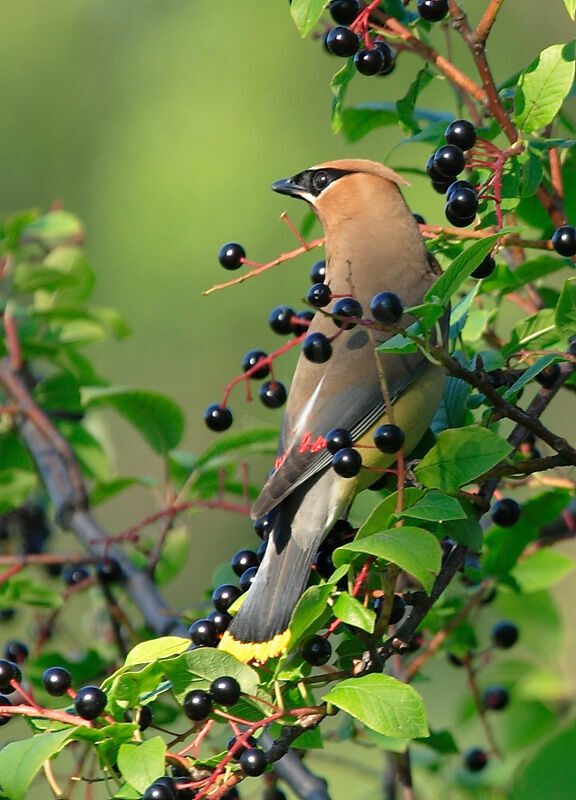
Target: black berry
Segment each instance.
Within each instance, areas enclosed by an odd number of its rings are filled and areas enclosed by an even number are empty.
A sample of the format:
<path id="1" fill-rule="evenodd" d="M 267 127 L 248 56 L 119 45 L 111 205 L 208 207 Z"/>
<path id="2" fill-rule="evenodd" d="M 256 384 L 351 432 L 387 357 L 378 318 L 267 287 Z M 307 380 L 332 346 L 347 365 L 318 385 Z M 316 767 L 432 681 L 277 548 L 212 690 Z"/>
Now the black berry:
<path id="1" fill-rule="evenodd" d="M 124 714 L 124 720 L 127 722 L 137 722 L 140 731 L 144 731 L 150 726 L 153 717 L 151 708 L 147 705 L 143 705 L 134 710 L 130 709 L 127 709 Z"/>
<path id="2" fill-rule="evenodd" d="M 427 223 L 426 222 L 425 218 L 421 215 L 417 213 L 414 213 L 413 216 L 416 222 L 420 225 L 424 225 Z"/>
<path id="3" fill-rule="evenodd" d="M 215 610 L 208 614 L 207 619 L 214 624 L 215 627 L 218 634 L 223 634 L 227 628 L 231 621 L 232 617 L 224 612 L 222 612 Z"/>
<path id="4" fill-rule="evenodd" d="M 382 66 L 379 71 L 378 75 L 388 75 L 394 70 L 395 64 L 394 52 L 387 42 L 375 42 L 374 48 L 378 50 L 382 56 L 383 62 Z"/>
<path id="5" fill-rule="evenodd" d="M 491 638 L 494 645 L 503 649 L 509 649 L 517 642 L 519 635 L 518 627 L 513 623 L 505 620 L 497 623 L 491 628 Z"/>
<path id="6" fill-rule="evenodd" d="M 448 0 L 418 0 L 417 5 L 417 10 L 421 18 L 429 22 L 436 22 L 442 20 L 448 12 Z"/>
<path id="7" fill-rule="evenodd" d="M 26 659 L 29 653 L 29 650 L 26 644 L 17 640 L 9 640 L 4 646 L 4 656 L 7 660 L 21 665 Z"/>
<path id="8" fill-rule="evenodd" d="M 42 683 L 46 691 L 52 696 L 58 697 L 64 695 L 72 685 L 72 677 L 69 671 L 63 667 L 55 666 L 45 670 L 42 676 Z"/>
<path id="9" fill-rule="evenodd" d="M 348 329 L 355 327 L 356 323 L 351 322 L 352 319 L 358 320 L 362 318 L 362 306 L 353 296 L 337 299 L 332 308 L 333 322 L 339 327 L 344 327 Z"/>
<path id="10" fill-rule="evenodd" d="M 337 428 L 329 431 L 325 436 L 326 442 L 326 446 L 329 452 L 333 454 L 344 448 L 351 448 L 353 443 L 352 438 L 348 430 L 341 428 Z"/>
<path id="11" fill-rule="evenodd" d="M 15 616 L 16 610 L 10 607 L 0 609 L 0 621 L 9 621 Z"/>
<path id="12" fill-rule="evenodd" d="M 286 402 L 287 392 L 284 384 L 276 380 L 272 380 L 264 383 L 259 390 L 259 396 L 262 402 L 266 407 L 275 409 L 280 407 Z"/>
<path id="13" fill-rule="evenodd" d="M 402 618 L 405 612 L 406 604 L 401 594 L 394 594 L 389 620 L 389 624 L 397 624 Z M 374 600 L 373 607 L 376 614 L 379 615 L 384 603 L 385 598 L 383 595 L 378 597 Z"/>
<path id="14" fill-rule="evenodd" d="M 219 263 L 226 269 L 235 270 L 242 266 L 242 259 L 244 259 L 246 254 L 244 248 L 238 243 L 231 242 L 222 246 L 218 254 Z"/>
<path id="15" fill-rule="evenodd" d="M 467 120 L 461 119 L 453 121 L 449 124 L 444 133 L 444 137 L 447 143 L 455 145 L 464 151 L 471 149 L 474 145 L 476 141 L 477 135 L 475 126 Z"/>
<path id="16" fill-rule="evenodd" d="M 247 739 L 247 744 L 240 744 L 235 751 L 234 756 L 237 761 L 243 753 L 249 748 L 256 746 L 256 740 L 251 736 Z M 227 745 L 227 750 L 231 750 L 236 743 L 238 737 L 233 737 L 228 740 Z"/>
<path id="17" fill-rule="evenodd" d="M 374 442 L 377 448 L 383 452 L 389 454 L 397 453 L 404 443 L 405 439 L 404 431 L 396 425 L 391 424 L 387 424 L 378 427 L 374 433 Z"/>
<path id="18" fill-rule="evenodd" d="M 332 353 L 332 347 L 330 342 L 326 336 L 320 333 L 316 332 L 307 335 L 302 344 L 302 351 L 305 357 L 310 361 L 314 363 L 325 363 L 330 357 Z"/>
<path id="19" fill-rule="evenodd" d="M 356 35 L 346 27 L 338 26 L 328 32 L 325 40 L 327 49 L 335 55 L 346 58 L 354 55 L 357 51 L 359 47 L 358 39 Z"/>
<path id="20" fill-rule="evenodd" d="M 11 706 L 12 704 L 9 698 L 3 694 L 0 694 L 0 706 Z M 3 714 L 5 715 L 0 715 L 0 726 L 6 725 L 12 719 L 12 715 Z"/>
<path id="21" fill-rule="evenodd" d="M 300 655 L 306 662 L 314 666 L 320 666 L 326 664 L 330 658 L 332 653 L 332 648 L 330 643 L 320 635 L 313 635 L 306 638 L 303 642 L 300 648 Z"/>
<path id="22" fill-rule="evenodd" d="M 562 256 L 569 257 L 576 255 L 576 228 L 570 225 L 564 225 L 555 230 L 551 240 L 555 251 Z"/>
<path id="23" fill-rule="evenodd" d="M 246 592 L 250 587 L 255 579 L 257 573 L 258 567 L 254 566 L 246 569 L 240 578 L 240 588 L 242 592 Z"/>
<path id="24" fill-rule="evenodd" d="M 271 311 L 269 315 L 268 321 L 271 328 L 275 333 L 282 335 L 286 335 L 292 332 L 292 324 L 291 320 L 295 313 L 291 307 L 287 306 L 278 306 Z"/>
<path id="25" fill-rule="evenodd" d="M 444 179 L 432 180 L 432 186 L 437 193 L 441 194 L 446 193 L 450 186 L 452 182 L 452 180 L 448 178 Z"/>
<path id="26" fill-rule="evenodd" d="M 521 513 L 521 507 L 513 498 L 504 498 L 495 502 L 491 509 L 491 518 L 493 522 L 501 527 L 512 527 L 518 520 Z"/>
<path id="27" fill-rule="evenodd" d="M 471 273 L 471 277 L 477 279 L 482 279 L 490 276 L 493 272 L 496 266 L 495 260 L 489 253 L 483 260 L 475 270 Z"/>
<path id="28" fill-rule="evenodd" d="M 314 312 L 307 310 L 298 311 L 294 316 L 296 318 L 291 321 L 291 331 L 295 336 L 299 336 L 307 331 L 314 316 Z"/>
<path id="29" fill-rule="evenodd" d="M 463 189 L 469 189 L 475 192 L 473 185 L 467 180 L 460 179 L 451 182 L 446 192 L 446 196 L 447 200 L 449 200 L 453 192 Z"/>
<path id="30" fill-rule="evenodd" d="M 465 168 L 465 157 L 463 152 L 459 147 L 449 144 L 440 147 L 434 155 L 434 167 L 440 175 L 446 178 L 453 178 L 459 174 Z"/>
<path id="31" fill-rule="evenodd" d="M 370 49 L 359 49 L 354 58 L 354 64 L 359 73 L 364 75 L 371 76 L 378 74 L 384 66 L 384 58 L 381 52 L 378 48 L 375 47 Z"/>
<path id="32" fill-rule="evenodd" d="M 189 775 L 188 777 L 179 777 L 174 782 L 174 786 L 176 794 L 176 800 L 191 800 L 195 797 L 196 791 L 189 785 L 192 779 Z"/>
<path id="33" fill-rule="evenodd" d="M 272 512 L 269 513 L 254 521 L 253 526 L 256 534 L 262 539 L 267 539 L 273 527 L 276 515 Z"/>
<path id="34" fill-rule="evenodd" d="M 189 626 L 188 634 L 192 642 L 199 646 L 215 647 L 218 641 L 218 633 L 215 624 L 207 618 L 204 618 L 197 620 Z"/>
<path id="35" fill-rule="evenodd" d="M 266 540 L 263 540 L 258 548 L 257 553 L 258 558 L 260 563 L 261 563 L 264 557 L 267 547 L 268 543 L 268 539 L 264 539 Z"/>
<path id="36" fill-rule="evenodd" d="M 358 0 L 332 0 L 329 4 L 329 11 L 334 21 L 335 22 L 340 25 L 348 25 L 353 22 L 360 12 L 360 6 Z"/>
<path id="37" fill-rule="evenodd" d="M 106 560 L 102 561 L 97 564 L 97 575 L 99 580 L 104 584 L 112 584 L 121 580 L 123 576 L 123 571 L 118 561 L 112 558 L 106 558 Z"/>
<path id="38" fill-rule="evenodd" d="M 22 677 L 21 672 L 18 666 L 14 662 L 4 659 L 0 659 L 0 691 L 10 694 L 16 690 L 10 684 L 11 681 L 16 681 L 20 684 Z"/>
<path id="39" fill-rule="evenodd" d="M 510 698 L 508 690 L 501 686 L 495 685 L 486 688 L 482 695 L 482 701 L 483 705 L 486 710 L 502 710 L 508 705 Z"/>
<path id="40" fill-rule="evenodd" d="M 333 564 L 331 551 L 324 549 L 320 549 L 316 555 L 314 561 L 314 567 L 319 576 L 324 579 L 328 579 L 334 571 L 334 564 Z"/>
<path id="41" fill-rule="evenodd" d="M 198 689 L 189 692 L 185 697 L 183 705 L 184 712 L 188 718 L 195 721 L 199 721 L 205 719 L 209 714 L 212 708 L 212 700 L 210 694 L 204 690 Z"/>
<path id="42" fill-rule="evenodd" d="M 445 209 L 446 215 L 451 221 L 456 220 L 455 224 L 459 221 L 467 219 L 474 216 L 478 208 L 478 199 L 474 190 L 467 188 L 461 188 L 450 193 Z"/>
<path id="43" fill-rule="evenodd" d="M 212 595 L 212 601 L 214 606 L 218 611 L 227 612 L 230 607 L 241 594 L 240 588 L 230 584 L 223 584 L 215 589 Z"/>
<path id="44" fill-rule="evenodd" d="M 483 770 L 486 766 L 488 761 L 488 757 L 485 751 L 479 748 L 473 748 L 468 750 L 464 758 L 464 763 L 467 769 L 473 772 L 477 772 Z"/>
<path id="45" fill-rule="evenodd" d="M 268 763 L 267 758 L 263 750 L 259 748 L 249 748 L 243 752 L 239 759 L 240 765 L 247 776 L 256 777 L 262 775 L 266 768 Z"/>
<path id="46" fill-rule="evenodd" d="M 373 297 L 370 303 L 370 313 L 375 320 L 383 324 L 392 325 L 399 321 L 403 313 L 403 306 L 398 296 L 394 292 L 385 291 L 377 294 Z"/>
<path id="47" fill-rule="evenodd" d="M 67 565 L 62 572 L 62 578 L 65 584 L 69 586 L 77 585 L 90 577 L 89 571 L 82 565 Z"/>
<path id="48" fill-rule="evenodd" d="M 216 432 L 221 432 L 227 430 L 232 425 L 233 419 L 233 415 L 229 408 L 216 403 L 209 406 L 204 413 L 204 421 L 209 429 Z"/>
<path id="49" fill-rule="evenodd" d="M 356 450 L 352 448 L 343 448 L 333 455 L 332 462 L 332 466 L 336 473 L 342 477 L 349 478 L 355 477 L 359 473 L 362 466 L 362 459 L 360 453 Z"/>
<path id="50" fill-rule="evenodd" d="M 237 703 L 240 697 L 241 690 L 239 684 L 235 678 L 228 676 L 223 676 L 215 680 L 210 687 L 210 693 L 214 702 L 224 706 L 231 706 Z"/>
<path id="51" fill-rule="evenodd" d="M 312 284 L 324 283 L 326 275 L 326 264 L 325 260 L 317 260 L 312 266 L 309 273 Z"/>
<path id="52" fill-rule="evenodd" d="M 77 714 L 84 719 L 89 720 L 93 720 L 100 716 L 106 705 L 106 694 L 102 690 L 95 686 L 85 686 L 79 690 L 74 700 L 74 706 Z"/>
<path id="53" fill-rule="evenodd" d="M 233 570 L 239 578 L 247 568 L 258 566 L 258 559 L 254 550 L 244 549 L 236 552 L 233 556 L 230 563 Z"/>
<path id="54" fill-rule="evenodd" d="M 254 367 L 267 357 L 266 353 L 260 350 L 251 350 L 245 354 L 242 360 L 242 368 L 244 372 L 246 372 Z M 264 363 L 251 373 L 250 377 L 254 379 L 260 379 L 266 377 L 269 373 L 270 369 L 268 363 Z"/>
<path id="55" fill-rule="evenodd" d="M 436 166 L 435 161 L 435 154 L 433 154 L 426 160 L 425 170 L 429 178 L 434 182 L 442 182 L 446 181 L 450 179 L 441 173 Z"/>
<path id="56" fill-rule="evenodd" d="M 306 297 L 307 302 L 311 305 L 319 308 L 327 306 L 329 304 L 331 297 L 331 292 L 329 286 L 324 283 L 316 283 L 308 290 Z"/>
<path id="57" fill-rule="evenodd" d="M 550 388 L 556 381 L 560 374 L 560 367 L 558 363 L 554 363 L 545 368 L 536 376 L 535 380 L 545 388 Z"/>
<path id="58" fill-rule="evenodd" d="M 158 779 L 151 784 L 145 791 L 143 796 L 143 800 L 175 800 L 176 796 L 176 791 L 172 779 L 166 777 Z"/>

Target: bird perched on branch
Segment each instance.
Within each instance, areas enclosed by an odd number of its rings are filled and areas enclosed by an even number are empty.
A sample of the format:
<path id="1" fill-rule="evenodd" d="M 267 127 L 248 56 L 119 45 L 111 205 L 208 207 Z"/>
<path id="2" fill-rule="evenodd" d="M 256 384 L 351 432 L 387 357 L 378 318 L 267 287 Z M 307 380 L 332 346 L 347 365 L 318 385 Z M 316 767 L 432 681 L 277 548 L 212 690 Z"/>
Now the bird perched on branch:
<path id="1" fill-rule="evenodd" d="M 381 328 L 358 325 L 345 328 L 331 341 L 332 354 L 324 363 L 313 363 L 301 354 L 293 377 L 280 437 L 276 467 L 253 506 L 251 515 L 256 520 L 272 512 L 274 519 L 264 558 L 242 605 L 221 640 L 220 647 L 242 660 L 263 662 L 287 650 L 290 617 L 307 584 L 317 548 L 336 522 L 346 513 L 355 495 L 382 476 L 378 471 L 391 467 L 397 454 L 385 454 L 373 446 L 373 430 L 384 423 L 393 423 L 405 432 L 404 452 L 410 452 L 424 434 L 443 394 L 444 372 L 419 352 L 407 355 L 376 353 L 375 346 L 393 335 Z M 272 185 L 274 191 L 305 200 L 315 211 L 325 231 L 326 281 L 333 296 L 353 296 L 361 305 L 365 319 L 374 295 L 386 291 L 395 293 L 405 307 L 417 305 L 441 272 L 433 256 L 427 251 L 416 222 L 398 187 L 406 182 L 391 169 L 369 160 L 349 159 L 323 163 Z M 356 477 L 342 477 L 331 467 L 332 455 L 326 448 L 324 436 L 335 427 L 349 430 L 355 445 L 372 445 L 359 450 L 364 464 Z M 330 339 L 339 331 L 329 314 L 316 312 L 307 334 L 320 333 Z M 405 313 L 397 324 L 404 328 L 414 320 Z M 393 408 L 387 414 L 385 395 Z M 324 310 L 330 313 L 335 299 Z"/>

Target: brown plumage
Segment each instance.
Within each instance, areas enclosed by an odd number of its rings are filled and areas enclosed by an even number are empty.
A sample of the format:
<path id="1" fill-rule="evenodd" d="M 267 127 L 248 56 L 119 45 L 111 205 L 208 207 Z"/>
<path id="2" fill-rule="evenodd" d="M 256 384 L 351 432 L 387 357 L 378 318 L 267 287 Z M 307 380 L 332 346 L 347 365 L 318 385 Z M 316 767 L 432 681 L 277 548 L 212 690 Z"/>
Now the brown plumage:
<path id="1" fill-rule="evenodd" d="M 330 467 L 332 455 L 322 446 L 314 452 L 313 442 L 333 428 L 348 428 L 356 444 L 372 443 L 373 430 L 387 421 L 382 385 L 384 378 L 393 406 L 394 423 L 406 432 L 405 453 L 414 447 L 426 430 L 441 397 L 444 380 L 443 370 L 433 366 L 420 354 L 403 355 L 375 353 L 374 344 L 386 340 L 391 334 L 358 326 L 341 333 L 332 343 L 332 357 L 323 364 L 311 363 L 301 354 L 291 385 L 278 449 L 279 465 L 265 485 L 251 511 L 255 520 L 272 511 L 276 515 L 266 554 L 248 594 L 220 645 L 241 659 L 264 661 L 286 649 L 289 637 L 287 629 L 292 611 L 307 584 L 310 568 L 319 544 L 359 491 L 377 480 L 379 474 L 363 468 L 356 478 L 342 478 Z M 391 291 L 398 295 L 405 307 L 419 304 L 440 272 L 425 247 L 417 225 L 400 192 L 403 179 L 387 167 L 369 160 L 347 159 L 321 164 L 271 186 L 276 191 L 305 199 L 316 211 L 326 235 L 326 281 L 333 295 L 354 295 L 368 317 L 370 301 L 378 292 Z M 361 451 L 365 467 L 388 468 L 396 458 L 372 449 Z M 308 330 L 332 337 L 337 330 L 332 319 L 317 312 Z M 414 320 L 405 314 L 398 325 L 404 327 Z"/>

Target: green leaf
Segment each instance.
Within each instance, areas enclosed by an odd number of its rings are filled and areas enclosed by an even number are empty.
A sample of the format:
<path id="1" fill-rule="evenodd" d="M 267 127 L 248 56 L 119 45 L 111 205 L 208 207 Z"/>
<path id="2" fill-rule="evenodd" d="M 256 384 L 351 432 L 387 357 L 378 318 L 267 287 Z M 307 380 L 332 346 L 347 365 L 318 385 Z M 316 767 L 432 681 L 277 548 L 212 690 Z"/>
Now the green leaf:
<path id="1" fill-rule="evenodd" d="M 334 95 L 332 105 L 332 120 L 331 118 L 332 129 L 334 133 L 340 132 L 343 124 L 343 106 L 348 86 L 350 82 L 356 73 L 356 70 L 352 58 L 349 58 L 345 64 L 333 77 L 331 84 L 331 89 Z"/>
<path id="2" fill-rule="evenodd" d="M 574 569 L 576 563 L 573 559 L 547 548 L 538 550 L 518 563 L 510 574 L 516 580 L 523 592 L 535 592 L 548 589 L 561 580 Z"/>
<path id="3" fill-rule="evenodd" d="M 62 272 L 61 270 L 49 268 L 35 264 L 21 263 L 16 266 L 14 274 L 14 288 L 16 292 L 23 293 L 31 293 L 41 289 L 49 291 L 53 291 L 64 286 L 73 286 L 75 283 L 74 277 Z"/>
<path id="4" fill-rule="evenodd" d="M 165 774 L 165 763 L 166 745 L 161 737 L 157 736 L 139 744 L 126 743 L 120 746 L 118 757 L 118 766 L 123 777 L 129 784 L 143 793 L 153 781 Z"/>
<path id="5" fill-rule="evenodd" d="M 312 626 L 320 619 L 327 609 L 327 602 L 333 590 L 333 586 L 329 584 L 319 585 L 309 587 L 304 593 L 300 599 L 292 615 L 290 626 L 291 637 L 290 642 L 290 649 L 294 647 L 307 631 Z"/>
<path id="6" fill-rule="evenodd" d="M 483 428 L 468 427 L 464 429 L 449 429 L 440 433 L 436 444 L 427 454 L 415 470 L 418 480 L 428 487 L 441 489 L 447 492 L 453 492 L 465 485 L 503 460 L 512 450 L 510 445 L 493 432 Z"/>
<path id="7" fill-rule="evenodd" d="M 511 800 L 551 800 L 551 798 L 568 798 L 574 791 L 574 764 L 576 760 L 576 722 L 573 721 L 567 728 L 547 741 L 545 745 L 527 762 L 523 761 L 517 771 L 511 796 Z"/>
<path id="8" fill-rule="evenodd" d="M 436 297 L 442 305 L 446 305 L 452 296 L 491 251 L 495 243 L 502 235 L 502 233 L 490 235 L 480 240 L 474 242 L 458 256 L 427 292 L 425 299 L 431 301 Z"/>
<path id="9" fill-rule="evenodd" d="M 514 326 L 509 343 L 502 348 L 502 355 L 506 356 L 522 348 L 540 349 L 551 346 L 559 341 L 559 334 L 555 322 L 555 309 L 545 308 L 519 322 Z"/>
<path id="10" fill-rule="evenodd" d="M 90 495 L 90 505 L 95 506 L 117 495 L 127 489 L 136 485 L 151 488 L 154 484 L 150 479 L 134 477 L 119 477 L 108 480 L 100 481 L 93 486 Z"/>
<path id="11" fill-rule="evenodd" d="M 190 647 L 190 640 L 181 637 L 171 636 L 166 636 L 139 643 L 127 655 L 122 670 L 133 665 L 145 664 L 157 659 L 171 657 L 182 653 Z"/>
<path id="12" fill-rule="evenodd" d="M 424 738 L 419 742 L 440 754 L 445 755 L 457 754 L 459 751 L 453 736 L 448 730 L 444 730 L 440 731 L 432 731 L 429 737 Z"/>
<path id="13" fill-rule="evenodd" d="M 397 124 L 398 118 L 394 103 L 366 103 L 347 107 L 341 113 L 341 130 L 347 141 L 352 142 L 358 141 L 371 131 L 378 128 Z"/>
<path id="14" fill-rule="evenodd" d="M 2 794 L 11 800 L 23 800 L 33 779 L 44 763 L 64 747 L 77 729 L 72 727 L 64 730 L 39 734 L 21 741 L 11 742 L 5 745 L 0 751 L 0 782 Z"/>
<path id="15" fill-rule="evenodd" d="M 565 282 L 555 310 L 555 322 L 558 329 L 568 336 L 570 336 L 576 333 L 576 279 L 572 278 Z"/>
<path id="16" fill-rule="evenodd" d="M 518 156 L 518 162 L 520 166 L 520 185 L 519 189 L 520 197 L 529 197 L 534 195 L 537 191 L 542 179 L 543 171 L 542 162 L 536 153 L 529 150 Z"/>
<path id="17" fill-rule="evenodd" d="M 251 667 L 238 661 L 235 657 L 228 653 L 214 648 L 199 648 L 192 651 L 188 651 L 176 658 L 165 660 L 162 665 L 166 675 L 171 682 L 173 691 L 178 701 L 182 702 L 183 698 L 192 687 L 205 688 L 218 677 L 224 675 L 236 678 L 243 692 L 250 694 L 256 694 L 258 690 L 259 678 L 258 673 Z"/>
<path id="18" fill-rule="evenodd" d="M 18 469 L 7 469 L 0 471 L 0 514 L 3 514 L 22 505 L 30 493 L 36 488 L 38 481 L 36 473 Z"/>
<path id="19" fill-rule="evenodd" d="M 47 587 L 44 583 L 37 579 L 23 575 L 16 575 L 0 585 L 0 598 L 4 607 L 18 603 L 45 608 L 59 608 L 62 604 L 63 600 L 61 595 Z"/>
<path id="20" fill-rule="evenodd" d="M 333 607 L 333 612 L 336 617 L 348 624 L 359 628 L 369 633 L 373 633 L 376 616 L 374 611 L 365 607 L 357 599 L 346 592 L 342 592 L 338 597 Z"/>
<path id="21" fill-rule="evenodd" d="M 293 0 L 290 7 L 290 13 L 294 21 L 302 36 L 305 37 L 310 33 L 318 21 L 324 10 L 327 0 Z"/>
<path id="22" fill-rule="evenodd" d="M 417 352 L 418 348 L 416 344 L 409 338 L 401 334 L 396 334 L 377 346 L 376 350 L 392 353 L 408 354 Z M 421 333 L 420 323 L 416 322 L 406 329 L 411 335 L 417 335 Z"/>
<path id="23" fill-rule="evenodd" d="M 372 511 L 358 530 L 356 540 L 360 539 L 375 533 L 379 533 L 393 526 L 397 518 L 395 512 L 398 501 L 398 493 L 394 492 L 382 500 Z M 404 510 L 408 509 L 418 501 L 423 495 L 425 491 L 410 487 L 404 490 L 402 506 Z"/>
<path id="24" fill-rule="evenodd" d="M 465 519 L 453 520 L 449 520 L 442 523 L 441 530 L 442 536 L 448 537 L 461 544 L 465 545 L 475 552 L 479 551 L 482 547 L 483 537 L 483 532 L 477 517 L 477 513 L 472 504 L 466 501 L 460 501 L 467 515 Z"/>
<path id="25" fill-rule="evenodd" d="M 410 574 L 419 581 L 429 594 L 434 582 L 434 578 L 440 570 L 442 554 L 441 548 L 435 536 L 426 530 L 408 526 L 393 528 L 362 538 L 358 538 L 352 542 L 336 549 L 332 555 L 335 566 L 348 562 L 351 554 L 360 553 L 374 556 L 394 563 Z"/>
<path id="26" fill-rule="evenodd" d="M 426 64 L 417 74 L 416 78 L 411 83 L 404 97 L 397 101 L 396 106 L 399 121 L 401 125 L 407 133 L 412 134 L 418 133 L 421 130 L 414 113 L 416 102 L 420 94 L 428 85 L 434 77 L 434 75 Z"/>
<path id="27" fill-rule="evenodd" d="M 196 469 L 225 454 L 239 450 L 251 453 L 267 453 L 276 451 L 279 432 L 278 427 L 262 427 L 226 434 L 220 437 L 201 454 L 197 458 L 194 465 Z"/>
<path id="28" fill-rule="evenodd" d="M 183 526 L 178 528 L 171 529 L 168 533 L 165 541 L 162 547 L 161 555 L 155 571 L 155 580 L 159 587 L 173 579 L 179 574 L 184 567 L 190 550 L 190 534 L 187 528 Z"/>
<path id="29" fill-rule="evenodd" d="M 147 391 L 123 388 L 87 387 L 82 390 L 82 399 L 85 406 L 89 407 L 109 405 L 125 417 L 141 434 L 146 441 L 157 453 L 162 454 L 177 446 L 182 436 L 184 428 L 184 417 L 180 408 L 170 399 L 163 395 Z"/>
<path id="30" fill-rule="evenodd" d="M 514 397 L 523 387 L 530 382 L 543 370 L 552 363 L 559 360 L 559 357 L 553 354 L 549 354 L 541 357 L 520 376 L 504 393 L 503 398 L 507 400 Z"/>
<path id="31" fill-rule="evenodd" d="M 413 687 L 390 676 L 379 674 L 371 674 L 358 678 L 347 679 L 341 682 L 325 695 L 322 699 L 345 711 L 368 727 L 384 735 L 396 738 L 414 738 L 428 736 L 428 731 L 425 709 L 422 699 Z"/>
<path id="32" fill-rule="evenodd" d="M 531 133 L 551 123 L 560 109 L 572 86 L 575 66 L 575 40 L 568 43 L 553 45 L 542 51 L 520 76 L 515 95 L 515 123 L 526 134 Z"/>
<path id="33" fill-rule="evenodd" d="M 564 4 L 566 8 L 568 14 L 573 21 L 576 15 L 576 0 L 564 0 Z"/>
<path id="34" fill-rule="evenodd" d="M 67 242 L 80 243 L 84 236 L 83 226 L 78 217 L 71 213 L 63 210 L 56 210 L 48 213 L 25 226 L 22 233 L 22 241 L 38 241 L 48 249 L 53 249 L 59 244 Z"/>
<path id="35" fill-rule="evenodd" d="M 466 515 L 459 501 L 455 498 L 437 491 L 429 491 L 419 500 L 409 508 L 404 510 L 400 515 L 402 517 L 427 521 L 439 521 L 465 519 Z"/>

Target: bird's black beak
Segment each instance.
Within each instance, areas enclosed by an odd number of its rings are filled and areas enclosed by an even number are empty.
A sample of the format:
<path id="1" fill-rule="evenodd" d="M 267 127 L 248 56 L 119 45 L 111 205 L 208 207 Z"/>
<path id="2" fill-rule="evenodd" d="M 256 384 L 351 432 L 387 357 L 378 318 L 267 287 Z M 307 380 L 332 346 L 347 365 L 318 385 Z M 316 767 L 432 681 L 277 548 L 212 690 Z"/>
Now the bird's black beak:
<path id="1" fill-rule="evenodd" d="M 284 178 L 286 179 L 281 179 L 273 183 L 270 188 L 274 191 L 283 194 L 295 197 L 301 197 L 307 190 L 302 186 L 293 178 Z"/>

